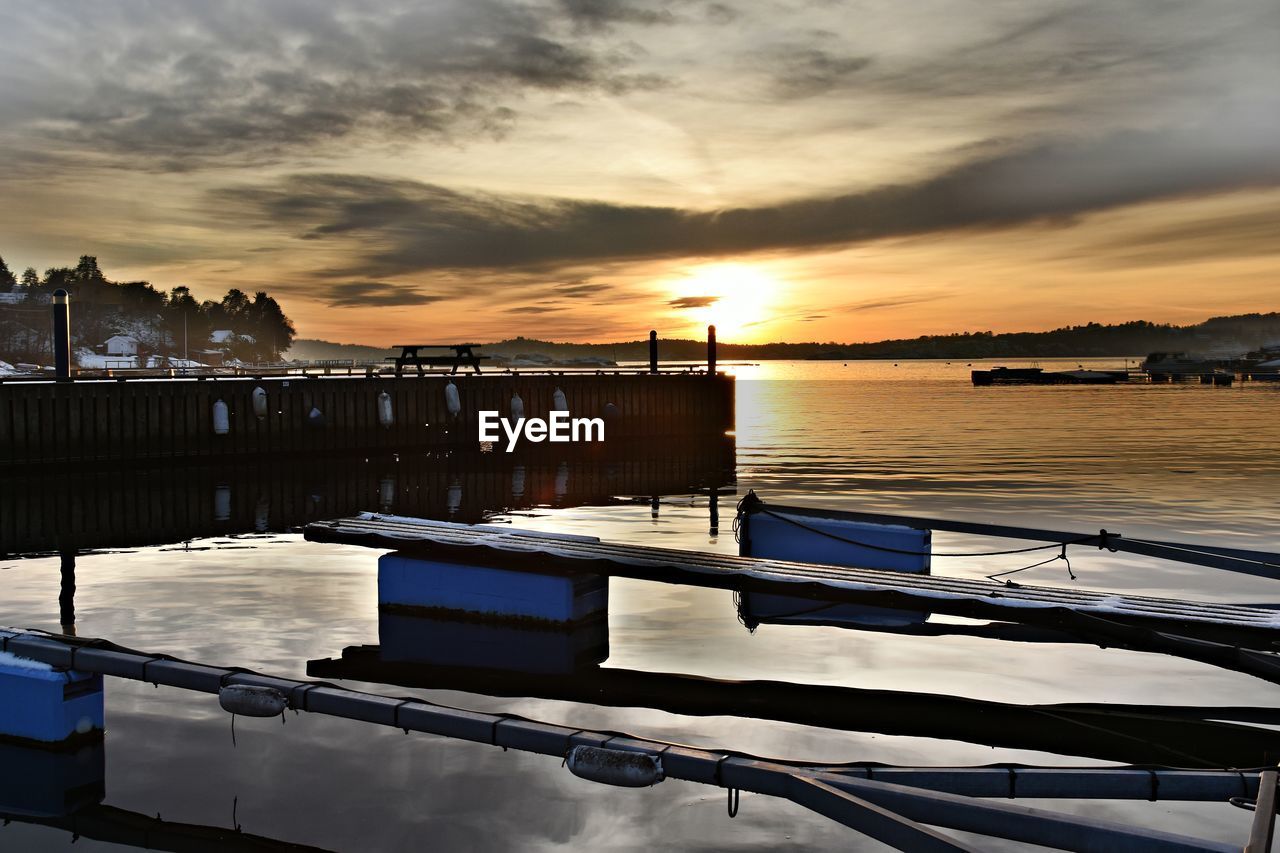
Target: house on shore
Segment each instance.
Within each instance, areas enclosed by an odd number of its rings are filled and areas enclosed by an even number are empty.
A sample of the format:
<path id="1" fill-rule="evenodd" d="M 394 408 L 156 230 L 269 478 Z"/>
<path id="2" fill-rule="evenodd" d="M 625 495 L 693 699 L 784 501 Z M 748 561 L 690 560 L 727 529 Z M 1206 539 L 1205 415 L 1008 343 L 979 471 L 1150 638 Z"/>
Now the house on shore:
<path id="1" fill-rule="evenodd" d="M 103 346 L 105 355 L 113 357 L 130 357 L 139 355 L 139 343 L 136 338 L 126 335 L 114 335 L 106 340 Z"/>

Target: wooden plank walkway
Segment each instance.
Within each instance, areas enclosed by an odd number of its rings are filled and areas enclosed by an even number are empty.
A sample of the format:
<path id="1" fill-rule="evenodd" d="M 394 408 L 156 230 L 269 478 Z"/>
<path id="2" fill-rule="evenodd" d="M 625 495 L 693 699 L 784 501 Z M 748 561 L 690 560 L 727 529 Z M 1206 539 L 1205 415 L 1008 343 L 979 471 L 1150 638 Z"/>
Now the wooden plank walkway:
<path id="1" fill-rule="evenodd" d="M 481 560 L 487 565 L 526 570 L 590 572 L 696 585 L 762 589 L 796 595 L 853 600 L 877 605 L 1023 622 L 1058 611 L 1094 616 L 1118 622 L 1174 629 L 1179 635 L 1228 636 L 1236 643 L 1250 637 L 1266 648 L 1280 638 L 1280 611 L 1238 605 L 1188 601 L 1067 588 L 1009 585 L 987 581 L 784 561 L 604 542 L 596 538 L 535 532 L 492 526 L 475 526 L 367 513 L 356 517 L 310 524 L 306 530 L 307 539 L 369 545 L 440 559 Z"/>

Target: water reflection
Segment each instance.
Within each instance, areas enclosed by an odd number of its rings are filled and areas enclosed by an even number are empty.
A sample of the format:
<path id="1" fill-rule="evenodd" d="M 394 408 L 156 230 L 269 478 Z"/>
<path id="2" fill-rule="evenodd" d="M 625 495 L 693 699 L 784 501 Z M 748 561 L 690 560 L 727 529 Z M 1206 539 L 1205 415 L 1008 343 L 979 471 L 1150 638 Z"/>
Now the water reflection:
<path id="1" fill-rule="evenodd" d="M 98 743 L 69 752 L 0 742 L 0 817 L 8 830 L 10 823 L 52 828 L 70 834 L 72 843 L 83 839 L 139 849 L 172 851 L 176 853 L 211 853 L 216 850 L 237 853 L 326 853 L 322 848 L 290 843 L 240 831 L 240 826 L 222 827 L 182 823 L 103 804 L 106 794 L 106 744 Z"/>
<path id="2" fill-rule="evenodd" d="M 379 645 L 347 646 L 339 657 L 309 661 L 309 676 L 506 697 L 529 697 L 612 707 L 646 708 L 693 716 L 749 717 L 847 731 L 947 739 L 995 747 L 1037 750 L 1061 755 L 1143 764 L 1206 767 L 1265 765 L 1280 759 L 1280 731 L 1216 720 L 1239 718 L 1280 723 L 1280 714 L 1266 709 L 1202 709 L 1179 707 L 1021 705 L 934 694 L 773 681 L 717 679 L 676 672 L 655 672 L 603 666 L 609 657 L 607 577 L 596 575 L 525 571 L 420 559 L 394 552 L 379 558 Z M 791 607 L 799 600 L 827 613 L 824 623 L 849 629 L 892 630 L 923 627 L 927 614 L 878 608 L 858 608 L 839 603 L 765 596 L 764 607 Z M 1051 642 L 1072 640 L 1040 629 L 1005 624 L 982 636 Z M 739 612 L 752 607 L 750 592 L 739 598 Z M 772 624 L 789 624 L 784 614 Z"/>
<path id="3" fill-rule="evenodd" d="M 549 507 L 604 505 L 621 495 L 654 496 L 720 488 L 733 482 L 734 446 L 732 437 L 653 444 L 614 442 L 606 446 L 575 447 L 534 445 L 515 454 L 439 452 L 378 459 L 332 458 L 316 461 L 284 460 L 100 470 L 55 470 L 0 478 L 0 557 L 79 552 L 179 542 L 205 537 L 283 532 L 315 520 L 339 517 L 369 510 L 464 522 L 479 522 L 494 513 Z"/>

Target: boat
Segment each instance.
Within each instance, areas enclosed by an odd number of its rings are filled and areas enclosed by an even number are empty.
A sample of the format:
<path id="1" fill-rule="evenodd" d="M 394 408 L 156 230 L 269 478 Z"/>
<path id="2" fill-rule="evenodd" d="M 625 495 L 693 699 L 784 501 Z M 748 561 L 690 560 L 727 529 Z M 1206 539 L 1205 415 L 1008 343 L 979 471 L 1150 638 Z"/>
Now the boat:
<path id="1" fill-rule="evenodd" d="M 1010 385 L 1044 385 L 1113 384 L 1127 380 L 1127 372 L 1120 370 L 1094 370 L 1081 368 L 1067 371 L 1046 371 L 1039 367 L 1023 368 L 1010 368 L 1001 366 L 986 370 L 971 370 L 971 380 L 975 386 Z"/>
<path id="2" fill-rule="evenodd" d="M 1199 375 L 1213 370 L 1215 366 L 1202 359 L 1184 352 L 1150 352 L 1139 368 L 1151 376 L 1180 376 Z"/>

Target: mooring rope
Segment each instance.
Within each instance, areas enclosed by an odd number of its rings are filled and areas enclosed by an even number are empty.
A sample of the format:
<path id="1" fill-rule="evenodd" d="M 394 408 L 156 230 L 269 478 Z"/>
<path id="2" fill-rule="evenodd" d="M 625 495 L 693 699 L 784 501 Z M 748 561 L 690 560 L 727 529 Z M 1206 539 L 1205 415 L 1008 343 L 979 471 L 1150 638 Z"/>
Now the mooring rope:
<path id="1" fill-rule="evenodd" d="M 738 514 L 734 524 L 735 541 L 740 541 L 741 520 L 746 512 L 758 512 L 816 534 L 847 544 L 882 552 L 911 556 L 950 557 L 982 557 L 1012 555 L 1063 548 L 1067 546 L 1098 542 L 1100 547 L 1104 547 L 1109 535 L 1105 529 L 1098 534 L 1086 535 L 1065 542 L 1001 550 L 972 552 L 943 552 L 902 549 L 855 540 L 806 524 L 791 516 L 784 515 L 765 508 L 764 503 L 751 491 L 738 504 Z"/>

